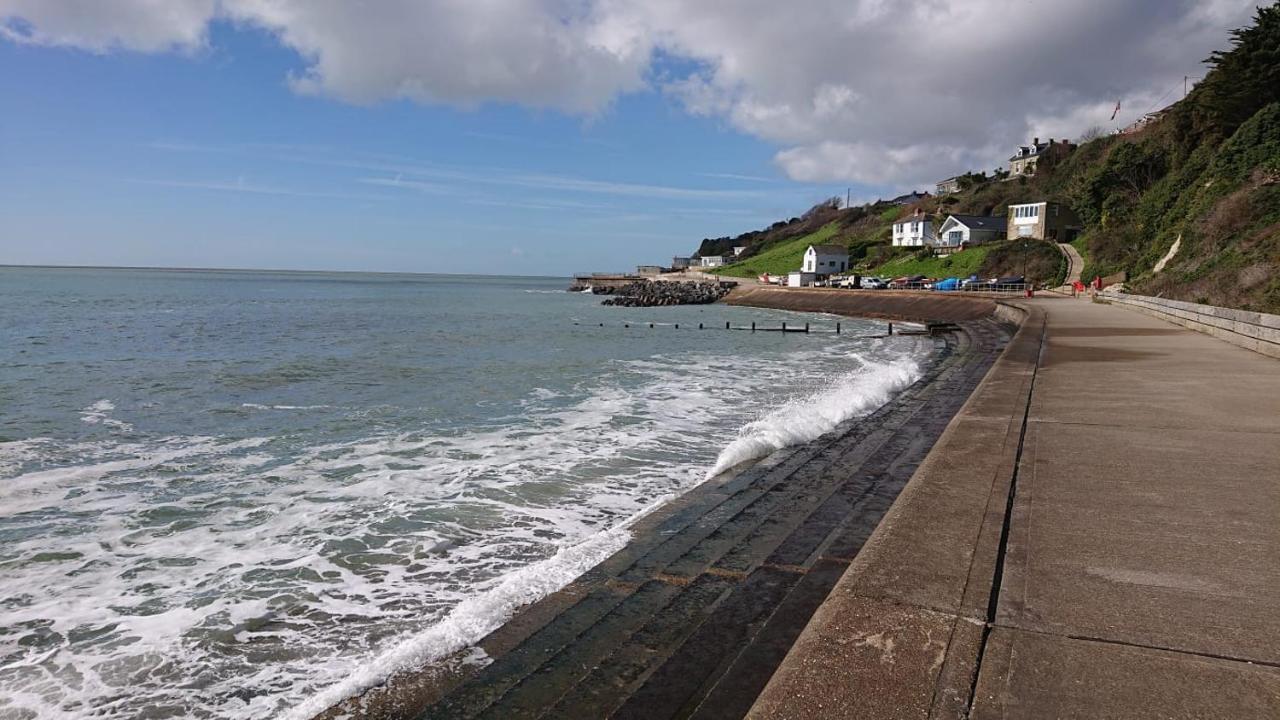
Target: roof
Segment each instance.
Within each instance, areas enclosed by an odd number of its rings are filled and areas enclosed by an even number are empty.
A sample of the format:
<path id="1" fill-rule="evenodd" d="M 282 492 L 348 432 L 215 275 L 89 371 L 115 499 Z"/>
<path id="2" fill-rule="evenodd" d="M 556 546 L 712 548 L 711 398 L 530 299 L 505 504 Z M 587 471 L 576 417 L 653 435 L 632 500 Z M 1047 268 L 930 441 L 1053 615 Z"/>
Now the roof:
<path id="1" fill-rule="evenodd" d="M 846 246 L 834 244 L 822 244 L 809 246 L 814 249 L 816 254 L 829 255 L 840 255 L 847 256 L 849 251 Z"/>
<path id="2" fill-rule="evenodd" d="M 913 192 L 896 197 L 890 200 L 889 203 L 900 204 L 905 204 L 917 200 L 930 197 L 929 193 L 925 192 L 913 191 Z"/>
<path id="3" fill-rule="evenodd" d="M 1007 221 L 1005 217 L 952 214 L 948 218 L 953 218 L 965 226 L 971 229 L 978 229 L 1005 230 Z"/>

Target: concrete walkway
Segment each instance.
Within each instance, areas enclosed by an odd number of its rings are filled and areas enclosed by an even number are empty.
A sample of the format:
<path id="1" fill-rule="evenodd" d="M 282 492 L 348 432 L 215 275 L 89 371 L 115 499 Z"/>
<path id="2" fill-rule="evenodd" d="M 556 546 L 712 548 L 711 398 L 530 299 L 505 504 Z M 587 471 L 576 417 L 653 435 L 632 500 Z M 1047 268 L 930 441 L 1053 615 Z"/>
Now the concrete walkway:
<path id="1" fill-rule="evenodd" d="M 1280 362 L 1118 306 L 1062 298 L 1027 302 L 1030 316 L 1009 350 L 944 434 L 871 540 L 811 622 L 752 710 L 753 718 L 1280 718 Z"/>

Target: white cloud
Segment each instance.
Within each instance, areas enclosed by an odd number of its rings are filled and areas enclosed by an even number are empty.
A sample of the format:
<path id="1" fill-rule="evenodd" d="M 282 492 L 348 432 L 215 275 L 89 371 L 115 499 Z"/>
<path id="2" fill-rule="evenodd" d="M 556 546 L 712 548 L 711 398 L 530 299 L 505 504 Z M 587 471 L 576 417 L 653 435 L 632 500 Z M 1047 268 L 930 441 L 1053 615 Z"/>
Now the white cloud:
<path id="1" fill-rule="evenodd" d="M 207 24 L 215 11 L 217 0 L 0 0 L 0 36 L 18 43 L 77 47 L 95 52 L 105 52 L 117 48 L 147 52 L 196 49 L 204 44 Z"/>
<path id="2" fill-rule="evenodd" d="M 792 178 L 817 182 L 848 181 L 891 187 L 919 185 L 967 169 L 989 169 L 1004 161 L 1013 146 L 1034 136 L 1069 137 L 1106 120 L 1118 97 L 1136 116 L 1186 75 L 1203 75 L 1202 58 L 1226 43 L 1228 29 L 1249 24 L 1255 0 L 811 0 L 786 3 L 768 0 L 384 0 L 375 5 L 324 0 L 0 0 L 0 25 L 5 36 L 20 42 L 80 46 L 94 51 L 190 49 L 204 44 L 209 21 L 221 19 L 267 29 L 300 55 L 305 67 L 289 80 L 295 90 L 361 104 L 396 98 L 466 107 L 493 100 L 592 116 L 620 95 L 656 84 L 692 113 L 719 118 L 740 131 L 780 146 L 775 162 Z M 653 65 L 666 56 L 681 62 Z"/>

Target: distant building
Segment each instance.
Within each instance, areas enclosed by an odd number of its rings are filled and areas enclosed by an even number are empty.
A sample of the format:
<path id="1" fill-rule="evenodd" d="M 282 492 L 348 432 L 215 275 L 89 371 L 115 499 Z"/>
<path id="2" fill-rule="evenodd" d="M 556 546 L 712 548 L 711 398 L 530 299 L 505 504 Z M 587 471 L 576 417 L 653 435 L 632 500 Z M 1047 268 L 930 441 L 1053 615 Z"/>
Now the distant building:
<path id="1" fill-rule="evenodd" d="M 1069 150 L 1074 147 L 1068 140 L 1056 142 L 1053 138 L 1049 138 L 1047 143 L 1041 143 L 1039 138 L 1035 138 L 1030 146 L 1019 146 L 1016 153 L 1009 160 L 1010 165 L 1009 169 L 1010 177 L 1034 175 L 1038 160 L 1053 147 L 1064 147 Z"/>
<path id="2" fill-rule="evenodd" d="M 692 263 L 692 258 L 677 256 L 672 258 L 671 268 L 674 270 L 683 270 L 689 268 Z"/>
<path id="3" fill-rule="evenodd" d="M 934 236 L 931 221 L 928 216 L 918 212 L 893 224 L 892 235 L 892 245 L 896 247 L 920 247 L 933 244 Z"/>
<path id="4" fill-rule="evenodd" d="M 843 272 L 848 269 L 849 261 L 849 255 L 847 246 L 832 244 L 824 244 L 822 245 L 810 245 L 805 252 L 801 272 L 822 276 Z"/>
<path id="5" fill-rule="evenodd" d="M 1082 225 L 1077 215 L 1069 208 L 1058 203 L 1046 202 L 1010 205 L 1008 209 L 1006 235 L 1008 239 L 1029 238 L 1067 242 L 1074 240 L 1081 230 Z"/>
<path id="6" fill-rule="evenodd" d="M 940 181 L 936 183 L 936 195 L 946 195 L 959 192 L 960 188 L 959 176 L 954 176 Z"/>
<path id="7" fill-rule="evenodd" d="M 896 205 L 907 205 L 932 197 L 926 192 L 912 192 L 907 194 L 901 195 L 890 200 L 889 202 Z"/>
<path id="8" fill-rule="evenodd" d="M 740 256 L 747 250 L 746 246 L 736 246 L 732 248 L 732 253 L 735 258 Z"/>
<path id="9" fill-rule="evenodd" d="M 948 254 L 968 247 L 1003 238 L 1007 230 L 1006 219 L 1001 217 L 963 215 L 951 214 L 941 225 L 933 245 L 937 254 Z"/>
<path id="10" fill-rule="evenodd" d="M 718 255 L 713 255 L 700 258 L 700 267 L 709 268 L 720 267 L 725 264 L 725 257 Z"/>
<path id="11" fill-rule="evenodd" d="M 653 265 L 639 265 L 637 268 L 637 274 L 644 276 L 660 275 L 666 269 L 661 266 Z"/>

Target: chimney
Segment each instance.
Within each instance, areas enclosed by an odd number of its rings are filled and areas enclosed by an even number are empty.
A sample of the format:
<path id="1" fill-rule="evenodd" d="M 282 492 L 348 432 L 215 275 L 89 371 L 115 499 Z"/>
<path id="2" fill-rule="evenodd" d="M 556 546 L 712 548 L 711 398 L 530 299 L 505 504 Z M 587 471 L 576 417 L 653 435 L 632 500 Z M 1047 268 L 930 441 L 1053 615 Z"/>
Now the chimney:
<path id="1" fill-rule="evenodd" d="M 1039 144 L 1039 138 L 1037 137 L 1036 136 L 1033 140 L 1033 144 L 1034 146 L 1038 146 Z"/>

